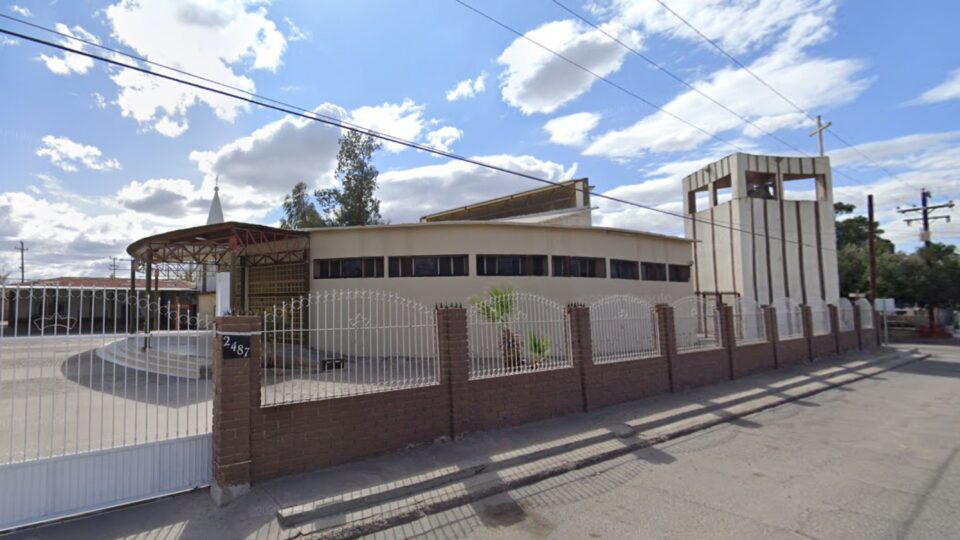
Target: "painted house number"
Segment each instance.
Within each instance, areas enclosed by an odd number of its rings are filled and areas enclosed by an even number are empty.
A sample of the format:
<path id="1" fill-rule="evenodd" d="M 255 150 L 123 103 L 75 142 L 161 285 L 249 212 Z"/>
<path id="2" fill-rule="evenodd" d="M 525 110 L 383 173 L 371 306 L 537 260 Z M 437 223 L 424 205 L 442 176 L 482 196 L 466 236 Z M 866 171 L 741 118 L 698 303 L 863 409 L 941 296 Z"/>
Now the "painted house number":
<path id="1" fill-rule="evenodd" d="M 223 359 L 242 359 L 250 357 L 251 348 L 249 335 L 223 335 L 222 347 Z"/>

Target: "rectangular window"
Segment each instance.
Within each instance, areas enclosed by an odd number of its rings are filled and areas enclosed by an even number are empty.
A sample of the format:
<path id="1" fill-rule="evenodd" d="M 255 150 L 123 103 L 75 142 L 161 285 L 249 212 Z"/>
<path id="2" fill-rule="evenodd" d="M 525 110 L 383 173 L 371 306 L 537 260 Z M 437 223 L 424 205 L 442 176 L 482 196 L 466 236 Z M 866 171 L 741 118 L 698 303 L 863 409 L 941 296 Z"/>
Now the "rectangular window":
<path id="1" fill-rule="evenodd" d="M 449 276 L 468 276 L 467 255 L 436 255 L 434 256 L 401 256 L 389 257 L 389 277 L 426 277 Z"/>
<path id="2" fill-rule="evenodd" d="M 674 282 L 690 282 L 690 265 L 681 265 L 669 264 L 669 281 Z"/>
<path id="3" fill-rule="evenodd" d="M 543 255 L 476 255 L 477 274 L 485 276 L 547 276 L 547 257 Z"/>
<path id="4" fill-rule="evenodd" d="M 558 277 L 581 277 L 606 278 L 606 262 L 605 258 L 584 257 L 552 256 L 553 272 L 553 276 Z"/>
<path id="5" fill-rule="evenodd" d="M 356 257 L 354 258 L 322 259 L 313 259 L 313 279 L 360 278 L 375 278 L 384 277 L 383 257 Z"/>
<path id="6" fill-rule="evenodd" d="M 610 261 L 610 277 L 616 279 L 622 279 L 639 280 L 640 276 L 639 271 L 639 263 L 635 261 L 612 259 Z"/>
<path id="7" fill-rule="evenodd" d="M 641 262 L 641 278 L 646 281 L 667 281 L 667 265 L 663 263 Z"/>

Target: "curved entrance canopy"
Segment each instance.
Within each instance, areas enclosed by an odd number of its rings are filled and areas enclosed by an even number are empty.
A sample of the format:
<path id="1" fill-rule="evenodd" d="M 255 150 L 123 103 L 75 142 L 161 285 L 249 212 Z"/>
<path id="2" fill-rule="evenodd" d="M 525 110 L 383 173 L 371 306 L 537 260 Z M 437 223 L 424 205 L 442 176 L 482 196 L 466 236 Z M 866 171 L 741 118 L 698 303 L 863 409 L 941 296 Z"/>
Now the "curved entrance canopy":
<path id="1" fill-rule="evenodd" d="M 309 237 L 307 231 L 289 230 L 262 225 L 233 222 L 226 222 L 176 230 L 140 239 L 129 245 L 127 251 L 136 263 L 165 263 L 199 265 L 231 264 L 242 261 L 243 266 L 257 266 L 308 261 Z M 234 257 L 241 260 L 234 262 Z"/>

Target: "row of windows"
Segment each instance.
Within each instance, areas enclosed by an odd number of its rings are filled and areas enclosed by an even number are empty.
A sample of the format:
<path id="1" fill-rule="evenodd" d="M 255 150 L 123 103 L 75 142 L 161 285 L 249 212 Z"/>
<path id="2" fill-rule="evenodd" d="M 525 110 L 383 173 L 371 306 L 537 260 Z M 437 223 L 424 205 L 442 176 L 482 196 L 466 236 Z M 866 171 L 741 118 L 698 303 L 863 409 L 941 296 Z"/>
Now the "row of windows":
<path id="1" fill-rule="evenodd" d="M 388 277 L 426 277 L 469 276 L 467 255 L 433 255 L 429 256 L 388 256 Z M 476 255 L 477 276 L 548 276 L 547 255 Z M 610 279 L 620 279 L 654 281 L 690 282 L 690 266 L 616 259 L 609 259 Z M 360 278 L 384 278 L 384 257 L 358 257 L 334 259 L 313 259 L 313 279 Z M 607 262 L 604 258 L 569 256 L 551 256 L 552 275 L 556 277 L 574 277 L 607 278 Z"/>

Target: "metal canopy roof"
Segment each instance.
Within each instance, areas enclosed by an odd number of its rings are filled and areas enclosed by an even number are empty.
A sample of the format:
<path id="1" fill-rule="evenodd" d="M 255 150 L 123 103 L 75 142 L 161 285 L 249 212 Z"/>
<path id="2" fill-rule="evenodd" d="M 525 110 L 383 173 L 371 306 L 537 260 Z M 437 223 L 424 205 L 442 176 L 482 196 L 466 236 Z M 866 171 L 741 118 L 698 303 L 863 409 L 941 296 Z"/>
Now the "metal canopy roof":
<path id="1" fill-rule="evenodd" d="M 301 262 L 308 260 L 309 232 L 281 229 L 263 225 L 234 222 L 225 222 L 171 231 L 137 240 L 128 246 L 127 251 L 137 262 L 210 264 L 229 263 L 227 256 L 233 254 L 243 258 L 248 266 Z"/>

